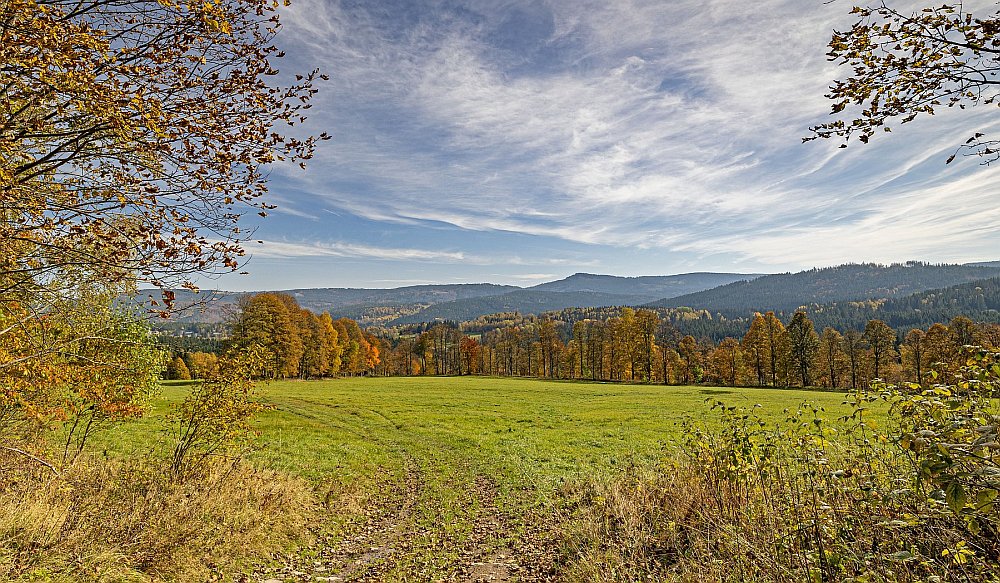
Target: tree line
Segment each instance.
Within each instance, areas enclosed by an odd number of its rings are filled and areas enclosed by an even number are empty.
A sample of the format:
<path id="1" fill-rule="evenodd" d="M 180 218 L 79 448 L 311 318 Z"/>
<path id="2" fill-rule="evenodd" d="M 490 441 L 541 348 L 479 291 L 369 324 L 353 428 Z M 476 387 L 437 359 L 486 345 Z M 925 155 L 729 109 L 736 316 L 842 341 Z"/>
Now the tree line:
<path id="1" fill-rule="evenodd" d="M 774 312 L 756 313 L 742 329 L 717 341 L 706 335 L 685 334 L 684 325 L 712 319 L 704 311 L 619 308 L 571 309 L 540 316 L 523 316 L 515 313 L 497 314 L 466 323 L 438 322 L 391 329 L 372 328 L 365 331 L 351 318 L 333 319 L 327 311 L 319 315 L 301 307 L 291 294 L 263 293 L 241 299 L 238 311 L 229 323 L 230 337 L 222 343 L 226 350 L 243 350 L 259 345 L 267 356 L 261 373 L 264 377 L 309 379 L 345 375 L 409 376 L 424 375 L 479 375 L 672 384 L 705 383 L 730 386 L 860 388 L 877 378 L 893 382 L 926 382 L 931 371 L 957 370 L 962 365 L 961 348 L 968 345 L 1000 347 L 1000 324 L 976 323 L 964 316 L 901 333 L 881 319 L 870 319 L 862 326 L 839 329 L 828 325 L 818 330 L 808 312 L 799 310 L 786 319 Z M 177 351 L 167 365 L 166 378 L 209 378 L 215 369 L 216 355 L 203 351 Z"/>
<path id="2" fill-rule="evenodd" d="M 684 333 L 655 310 L 622 308 L 613 317 L 566 322 L 544 317 L 526 319 L 471 335 L 456 323 L 437 323 L 417 333 L 395 337 L 376 373 L 391 375 L 488 375 L 673 384 L 702 383 L 746 386 L 859 388 L 878 378 L 895 382 L 926 382 L 931 371 L 957 370 L 961 364 L 961 348 L 966 345 L 999 346 L 1000 325 L 978 324 L 963 316 L 924 328 L 914 328 L 901 335 L 880 319 L 869 320 L 863 328 L 842 330 L 827 326 L 818 332 L 807 312 L 796 312 L 785 322 L 773 312 L 756 313 L 742 337 L 729 336 L 718 342 Z"/>

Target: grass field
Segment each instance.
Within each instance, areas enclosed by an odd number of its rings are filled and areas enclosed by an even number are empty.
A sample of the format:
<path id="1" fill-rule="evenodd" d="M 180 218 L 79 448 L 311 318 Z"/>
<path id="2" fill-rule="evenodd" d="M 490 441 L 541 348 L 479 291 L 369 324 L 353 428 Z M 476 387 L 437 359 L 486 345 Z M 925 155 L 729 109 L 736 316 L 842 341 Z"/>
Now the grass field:
<path id="1" fill-rule="evenodd" d="M 315 544 L 286 557 L 263 573 L 287 580 L 307 580 L 313 576 L 334 576 L 349 580 L 533 580 L 557 570 L 561 552 L 553 538 L 554 518 L 573 511 L 560 506 L 559 489 L 577 479 L 619 475 L 624 467 L 650 468 L 666 457 L 681 432 L 680 422 L 688 416 L 711 424 L 714 417 L 705 399 L 718 399 L 732 405 L 760 406 L 764 415 L 783 419 L 783 410 L 807 402 L 823 407 L 831 420 L 847 411 L 842 394 L 810 391 L 631 385 L 465 377 L 461 378 L 359 378 L 322 381 L 272 382 L 262 388 L 262 397 L 275 408 L 259 417 L 262 448 L 249 455 L 255 463 L 309 478 L 328 509 Z M 150 416 L 99 436 L 99 446 L 126 457 L 169 447 L 170 439 L 163 421 L 165 411 L 187 393 L 185 385 L 165 385 Z"/>

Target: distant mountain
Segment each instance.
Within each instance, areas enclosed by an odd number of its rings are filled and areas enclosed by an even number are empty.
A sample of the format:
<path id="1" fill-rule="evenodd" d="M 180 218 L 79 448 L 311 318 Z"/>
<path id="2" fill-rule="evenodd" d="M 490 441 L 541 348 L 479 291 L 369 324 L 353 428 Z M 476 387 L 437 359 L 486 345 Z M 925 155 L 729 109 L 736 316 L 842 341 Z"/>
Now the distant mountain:
<path id="1" fill-rule="evenodd" d="M 582 273 L 578 273 L 561 280 L 540 284 L 527 289 L 550 292 L 588 292 L 637 296 L 650 296 L 656 298 L 669 298 L 705 290 L 739 281 L 747 281 L 760 277 L 760 274 L 745 274 L 699 272 L 686 274 L 662 276 L 623 277 Z"/>
<path id="2" fill-rule="evenodd" d="M 468 321 L 484 315 L 505 312 L 518 312 L 522 314 L 537 314 L 542 312 L 560 310 L 571 307 L 587 307 L 625 305 L 637 305 L 650 301 L 650 296 L 643 296 L 599 293 L 586 291 L 570 292 L 540 291 L 533 289 L 524 289 L 500 295 L 460 300 L 433 305 L 411 315 L 401 317 L 391 321 L 392 325 L 440 321 Z"/>
<path id="3" fill-rule="evenodd" d="M 990 267 L 1000 269 L 1000 261 L 986 261 L 982 262 L 977 262 L 965 264 L 969 266 L 986 267 Z"/>
<path id="4" fill-rule="evenodd" d="M 758 274 L 712 273 L 695 273 L 665 276 L 623 277 L 582 273 L 578 273 L 566 278 L 495 296 L 486 296 L 436 304 L 414 313 L 386 322 L 391 325 L 439 321 L 439 320 L 466 321 L 485 315 L 502 312 L 518 312 L 523 315 L 560 310 L 573 307 L 584 308 L 603 306 L 642 305 L 655 299 L 708 289 L 728 283 L 757 278 Z"/>
<path id="5" fill-rule="evenodd" d="M 545 283 L 526 289 L 508 285 L 486 284 L 455 284 L 410 286 L 384 289 L 346 288 L 322 288 L 281 290 L 294 296 L 300 305 L 315 312 L 330 312 L 333 317 L 349 317 L 364 325 L 386 325 L 447 319 L 468 319 L 499 311 L 517 311 L 531 314 L 570 307 L 589 307 L 603 305 L 640 305 L 657 299 L 710 288 L 727 283 L 759 277 L 755 274 L 695 273 L 669 276 L 623 277 L 579 273 L 561 280 Z M 213 323 L 223 321 L 235 310 L 240 297 L 254 292 L 206 292 L 195 294 L 186 290 L 175 290 L 177 306 L 192 306 L 177 314 L 173 321 Z M 157 290 L 143 290 L 139 295 L 159 297 Z"/>
<path id="6" fill-rule="evenodd" d="M 328 311 L 335 317 L 356 317 L 373 308 L 398 307 L 404 313 L 412 313 L 436 303 L 500 294 L 521 289 L 515 286 L 491 284 L 444 284 L 440 285 L 424 285 L 382 289 L 346 288 L 323 288 L 279 290 L 294 296 L 301 306 L 317 313 Z M 234 309 L 241 296 L 260 292 L 205 291 L 197 293 L 186 290 L 174 290 L 177 306 L 182 308 L 174 320 L 185 322 L 218 322 L 224 320 Z M 159 298 L 158 290 L 140 290 L 139 299 L 145 299 L 151 294 L 155 300 Z"/>
<path id="7" fill-rule="evenodd" d="M 483 283 L 484 284 L 455 284 L 410 286 L 386 289 L 337 288 L 294 289 L 283 292 L 293 295 L 301 306 L 316 312 L 338 310 L 348 306 L 380 306 L 410 304 L 435 304 L 464 299 L 498 295 L 521 289 L 515 286 Z"/>
<path id="8" fill-rule="evenodd" d="M 938 265 L 915 262 L 903 264 L 884 265 L 872 264 L 852 264 L 806 271 L 763 276 L 748 282 L 736 282 L 713 289 L 652 302 L 649 306 L 662 307 L 690 307 L 734 317 L 743 316 L 750 312 L 767 310 L 791 311 L 801 306 L 837 302 L 895 298 L 927 290 L 946 287 L 1000 275 L 1000 267 L 961 265 Z"/>
<path id="9" fill-rule="evenodd" d="M 524 289 L 513 286 L 489 284 L 420 285 L 386 289 L 343 288 L 294 289 L 284 291 L 295 296 L 300 305 L 315 312 L 329 311 L 334 317 L 351 317 L 365 326 L 406 324 L 446 320 L 466 322 L 491 313 L 516 312 L 526 315 L 575 308 L 628 305 L 667 308 L 686 307 L 722 315 L 735 326 L 754 311 L 772 310 L 787 315 L 801 307 L 806 307 L 818 323 L 839 321 L 849 326 L 871 317 L 874 309 L 900 326 L 934 317 L 940 320 L 956 310 L 968 312 L 974 307 L 991 318 L 996 282 L 983 284 L 985 292 L 957 285 L 1000 277 L 1000 262 L 964 265 L 936 265 L 914 262 L 893 265 L 857 264 L 774 275 L 719 273 L 693 273 L 669 276 L 623 277 L 581 273 Z M 215 323 L 224 321 L 233 313 L 243 292 L 193 292 L 176 290 L 178 306 L 192 306 L 171 321 L 185 323 Z M 142 290 L 139 298 L 160 297 L 156 290 Z M 932 296 L 908 296 L 935 289 Z M 694 321 L 685 315 L 685 322 L 694 327 Z"/>

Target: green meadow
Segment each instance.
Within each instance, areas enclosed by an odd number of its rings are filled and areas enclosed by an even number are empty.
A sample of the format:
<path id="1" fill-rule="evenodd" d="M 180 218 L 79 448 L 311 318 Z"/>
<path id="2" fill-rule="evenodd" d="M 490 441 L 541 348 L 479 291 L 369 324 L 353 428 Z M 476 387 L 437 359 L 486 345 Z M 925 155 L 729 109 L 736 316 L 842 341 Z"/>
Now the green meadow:
<path id="1" fill-rule="evenodd" d="M 573 514 L 563 494 L 575 481 L 613 479 L 632 469 L 654 469 L 674 453 L 685 419 L 713 426 L 718 413 L 711 410 L 709 399 L 749 408 L 758 405 L 761 416 L 780 422 L 786 411 L 807 403 L 824 409 L 829 420 L 848 412 L 842 393 L 768 389 L 633 385 L 469 377 L 409 377 L 270 382 L 260 388 L 260 397 L 273 408 L 258 417 L 259 447 L 245 454 L 250 463 L 306 478 L 324 504 L 323 519 L 315 526 L 313 543 L 259 568 L 283 581 L 330 575 L 345 579 L 384 580 L 454 578 L 476 581 L 478 569 L 482 578 L 532 580 L 557 571 L 562 551 L 551 537 Z M 183 399 L 189 387 L 184 384 L 164 384 L 149 416 L 99 435 L 96 446 L 118 455 L 166 454 L 172 440 L 164 419 L 171 406 Z"/>
<path id="2" fill-rule="evenodd" d="M 824 409 L 830 421 L 848 412 L 843 393 L 779 389 L 641 385 L 472 377 L 362 377 L 315 381 L 275 381 L 260 386 L 260 398 L 273 408 L 259 416 L 260 447 L 247 456 L 255 462 L 314 480 L 358 478 L 412 461 L 482 472 L 515 484 L 545 484 L 582 473 L 606 472 L 624 464 L 655 464 L 680 436 L 685 419 L 713 427 L 716 415 L 711 409 L 711 400 L 748 408 L 756 406 L 763 417 L 784 420 L 784 412 L 807 403 Z M 187 392 L 187 383 L 165 383 L 148 417 L 116 428 L 102 436 L 102 447 L 125 454 L 167 446 L 171 441 L 164 419 L 172 404 L 179 402 Z"/>

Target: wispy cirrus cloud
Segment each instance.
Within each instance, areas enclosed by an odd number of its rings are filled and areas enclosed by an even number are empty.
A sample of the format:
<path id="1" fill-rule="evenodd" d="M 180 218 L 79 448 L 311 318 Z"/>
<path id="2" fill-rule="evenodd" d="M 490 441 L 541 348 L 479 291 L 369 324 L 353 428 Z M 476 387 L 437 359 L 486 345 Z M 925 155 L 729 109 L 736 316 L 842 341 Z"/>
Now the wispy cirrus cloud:
<path id="1" fill-rule="evenodd" d="M 377 260 L 435 261 L 456 262 L 466 260 L 466 253 L 402 248 L 384 248 L 346 243 L 295 243 L 278 241 L 260 240 L 243 243 L 246 250 L 254 256 L 271 258 L 331 257 L 354 258 L 363 258 Z"/>
<path id="2" fill-rule="evenodd" d="M 724 269 L 741 264 L 806 266 L 870 259 L 962 260 L 975 249 L 1000 250 L 991 203 L 1000 193 L 990 170 L 968 161 L 944 168 L 943 160 L 972 128 L 999 129 L 988 111 L 944 111 L 874 140 L 871 145 L 840 150 L 825 142 L 799 143 L 809 126 L 821 122 L 829 105 L 822 96 L 831 80 L 842 73 L 824 55 L 831 29 L 850 24 L 849 5 L 822 2 L 705 0 L 597 2 L 340 2 L 333 0 L 297 0 L 285 17 L 284 41 L 297 64 L 322 66 L 332 79 L 313 107 L 313 126 L 332 132 L 307 174 L 282 174 L 282 180 L 299 198 L 286 197 L 293 214 L 319 215 L 308 209 L 323 209 L 383 225 L 377 234 L 353 233 L 350 242 L 311 245 L 316 256 L 407 259 L 444 264 L 497 264 L 531 254 L 530 241 L 557 249 L 550 258 L 579 266 L 589 252 L 607 258 L 617 252 L 619 272 L 650 272 L 647 252 L 662 251 L 666 265 Z M 384 244 L 395 233 L 411 234 L 421 229 L 447 230 L 457 251 L 428 251 Z M 964 6 L 972 11 L 993 9 L 992 2 L 978 1 Z M 490 232 L 490 248 L 478 240 Z M 510 244 L 494 245 L 506 233 Z"/>

